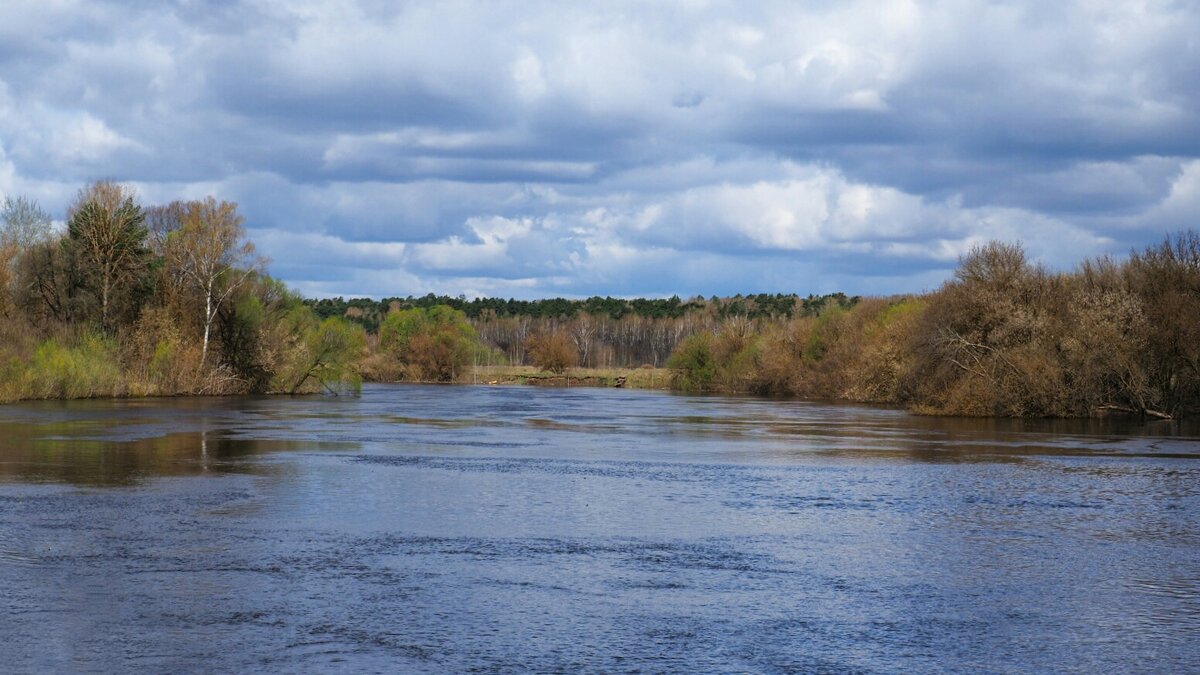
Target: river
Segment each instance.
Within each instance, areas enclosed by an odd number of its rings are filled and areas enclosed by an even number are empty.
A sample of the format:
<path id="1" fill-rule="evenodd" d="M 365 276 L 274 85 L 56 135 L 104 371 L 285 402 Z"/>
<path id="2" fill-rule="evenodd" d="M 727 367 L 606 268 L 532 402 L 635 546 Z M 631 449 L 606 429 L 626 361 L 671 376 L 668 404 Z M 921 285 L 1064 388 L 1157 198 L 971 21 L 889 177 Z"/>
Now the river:
<path id="1" fill-rule="evenodd" d="M 889 408 L 616 390 L 370 385 L 359 399 L 309 397 L 107 400 L 0 405 L 0 669 L 18 672 L 110 671 L 325 672 L 1183 672 L 1200 665 L 1200 428 L 1169 423 L 981 420 L 918 417 Z"/>

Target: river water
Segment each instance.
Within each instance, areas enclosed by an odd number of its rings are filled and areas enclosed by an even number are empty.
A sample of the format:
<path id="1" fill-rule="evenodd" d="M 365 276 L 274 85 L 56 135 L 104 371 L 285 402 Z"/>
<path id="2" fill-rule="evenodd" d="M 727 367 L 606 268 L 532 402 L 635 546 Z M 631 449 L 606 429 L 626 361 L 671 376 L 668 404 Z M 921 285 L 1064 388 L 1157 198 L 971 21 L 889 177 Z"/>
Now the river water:
<path id="1" fill-rule="evenodd" d="M 106 671 L 475 672 L 1183 672 L 1200 666 L 1200 428 L 1166 424 L 921 418 L 892 409 L 727 397 L 691 397 L 624 390 L 395 386 L 375 385 L 358 398 L 168 399 L 31 403 L 0 407 L 0 670 L 20 672 Z"/>

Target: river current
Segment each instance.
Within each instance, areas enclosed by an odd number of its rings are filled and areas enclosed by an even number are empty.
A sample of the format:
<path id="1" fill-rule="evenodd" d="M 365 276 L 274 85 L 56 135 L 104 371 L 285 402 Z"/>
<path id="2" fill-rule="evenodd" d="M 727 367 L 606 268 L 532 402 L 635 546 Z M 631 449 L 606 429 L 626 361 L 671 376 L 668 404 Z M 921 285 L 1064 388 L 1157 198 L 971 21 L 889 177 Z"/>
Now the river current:
<path id="1" fill-rule="evenodd" d="M 982 420 L 918 417 L 889 408 L 616 390 L 370 385 L 360 398 L 286 397 L 45 402 L 0 406 L 0 670 L 16 672 L 128 671 L 285 672 L 1184 672 L 1200 666 L 1200 429 L 1173 423 Z"/>

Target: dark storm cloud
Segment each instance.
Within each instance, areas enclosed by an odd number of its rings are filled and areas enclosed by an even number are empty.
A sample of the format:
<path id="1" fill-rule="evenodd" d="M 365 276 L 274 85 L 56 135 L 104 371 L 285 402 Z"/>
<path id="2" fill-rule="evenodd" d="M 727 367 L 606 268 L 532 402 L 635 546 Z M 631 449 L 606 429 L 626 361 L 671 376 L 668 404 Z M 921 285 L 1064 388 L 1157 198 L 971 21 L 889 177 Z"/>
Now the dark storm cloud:
<path id="1" fill-rule="evenodd" d="M 1200 197 L 1200 12 L 1190 3 L 785 2 L 741 3 L 696 0 L 664 3 L 215 1 L 18 0 L 0 7 L 0 193 L 28 193 L 59 213 L 84 181 L 103 176 L 134 183 L 148 202 L 212 194 L 239 202 L 275 273 L 308 293 L 385 295 L 422 292 L 516 294 L 700 294 L 769 291 L 886 293 L 934 287 L 968 247 L 995 237 L 1023 241 L 1035 258 L 1064 267 L 1086 255 L 1124 251 L 1194 222 Z"/>

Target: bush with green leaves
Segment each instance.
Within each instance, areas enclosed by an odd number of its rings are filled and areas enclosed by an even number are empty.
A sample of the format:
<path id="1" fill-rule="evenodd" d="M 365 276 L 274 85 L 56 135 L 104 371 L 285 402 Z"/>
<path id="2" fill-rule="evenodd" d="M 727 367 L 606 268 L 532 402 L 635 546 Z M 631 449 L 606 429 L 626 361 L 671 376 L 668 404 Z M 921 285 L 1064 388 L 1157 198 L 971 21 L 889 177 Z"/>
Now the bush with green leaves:
<path id="1" fill-rule="evenodd" d="M 719 365 L 714 352 L 714 336 L 708 332 L 699 332 L 685 339 L 677 348 L 666 364 L 673 372 L 674 386 L 685 391 L 707 391 L 713 389 Z"/>
<path id="2" fill-rule="evenodd" d="M 417 307 L 389 313 L 382 323 L 379 336 L 380 349 L 395 363 L 400 365 L 406 379 L 422 381 L 454 381 L 471 361 L 477 350 L 478 341 L 474 330 L 463 312 L 444 305 L 436 305 L 428 308 Z"/>
<path id="3" fill-rule="evenodd" d="M 72 347 L 63 346 L 55 339 L 47 340 L 36 349 L 23 377 L 30 395 L 35 398 L 81 398 L 111 396 L 121 394 L 122 373 L 115 344 L 111 339 L 96 333 L 87 333 Z"/>

